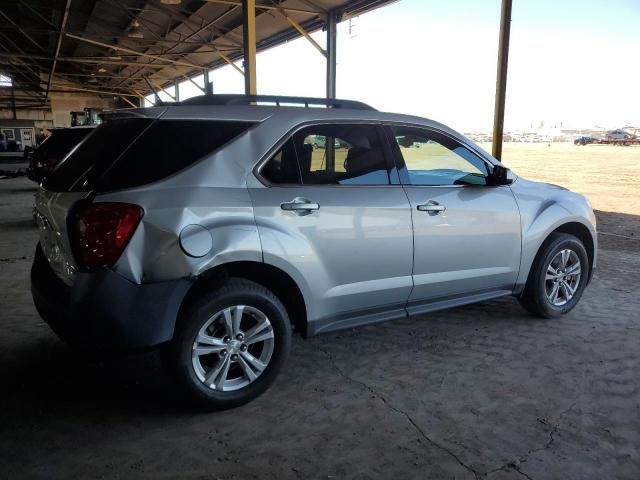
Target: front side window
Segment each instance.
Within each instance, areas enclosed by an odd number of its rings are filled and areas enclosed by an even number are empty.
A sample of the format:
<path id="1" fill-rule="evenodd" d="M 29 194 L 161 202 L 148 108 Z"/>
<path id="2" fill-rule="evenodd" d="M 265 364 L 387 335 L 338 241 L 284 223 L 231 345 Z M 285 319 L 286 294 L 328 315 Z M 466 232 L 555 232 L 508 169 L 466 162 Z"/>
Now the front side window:
<path id="1" fill-rule="evenodd" d="M 386 185 L 390 184 L 388 167 L 378 132 L 377 127 L 373 125 L 357 125 L 336 124 L 309 126 L 295 133 L 263 168 L 260 174 L 272 183 L 279 184 L 332 185 Z"/>
<path id="2" fill-rule="evenodd" d="M 487 166 L 481 158 L 466 147 L 451 138 L 439 133 L 415 128 L 392 127 L 394 141 L 392 147 L 399 162 L 399 172 L 403 183 L 412 185 L 433 186 L 462 185 L 486 185 L 486 178 L 488 174 Z"/>

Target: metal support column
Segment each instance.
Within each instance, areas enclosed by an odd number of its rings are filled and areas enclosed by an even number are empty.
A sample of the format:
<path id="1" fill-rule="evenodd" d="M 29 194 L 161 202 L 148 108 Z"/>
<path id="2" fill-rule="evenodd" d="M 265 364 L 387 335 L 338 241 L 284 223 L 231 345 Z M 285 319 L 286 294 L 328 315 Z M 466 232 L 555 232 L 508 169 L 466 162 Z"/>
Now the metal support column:
<path id="1" fill-rule="evenodd" d="M 204 83 L 205 95 L 212 95 L 213 93 L 213 86 L 210 80 L 209 68 L 205 68 L 203 78 Z"/>
<path id="2" fill-rule="evenodd" d="M 179 83 L 177 79 L 174 82 L 174 93 L 175 101 L 178 102 L 180 101 L 179 88 Z"/>
<path id="3" fill-rule="evenodd" d="M 503 135 L 504 125 L 505 103 L 507 77 L 510 31 L 512 4 L 512 0 L 502 0 L 500 31 L 496 86 L 494 119 L 492 155 L 500 161 L 502 154 Z"/>
<path id="4" fill-rule="evenodd" d="M 326 55 L 326 97 L 329 99 L 336 99 L 336 70 L 337 60 L 336 56 L 337 38 L 337 16 L 333 11 L 327 14 L 327 23 L 326 28 L 327 32 Z"/>
<path id="5" fill-rule="evenodd" d="M 255 0 L 242 0 L 243 20 L 243 41 L 244 63 L 245 87 L 245 94 L 250 95 L 257 95 L 256 66 L 256 37 Z"/>
<path id="6" fill-rule="evenodd" d="M 326 32 L 327 30 L 326 51 L 326 97 L 329 99 L 336 99 L 336 54 L 337 32 L 337 18 L 335 12 L 329 12 L 327 15 Z M 329 172 L 335 171 L 335 137 L 326 137 L 325 142 L 326 167 Z"/>

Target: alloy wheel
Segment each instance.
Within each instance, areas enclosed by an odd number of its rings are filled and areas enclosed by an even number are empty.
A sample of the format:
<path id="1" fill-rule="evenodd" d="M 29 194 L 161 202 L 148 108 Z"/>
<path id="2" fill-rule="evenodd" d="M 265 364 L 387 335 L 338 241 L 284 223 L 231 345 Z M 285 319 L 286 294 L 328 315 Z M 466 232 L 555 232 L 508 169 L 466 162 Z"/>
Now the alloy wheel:
<path id="1" fill-rule="evenodd" d="M 552 259 L 547 268 L 545 276 L 545 290 L 548 301 L 555 307 L 563 306 L 570 302 L 576 293 L 580 283 L 581 273 L 581 265 L 580 260 L 576 252 L 570 249 L 563 249 L 556 254 Z"/>
<path id="2" fill-rule="evenodd" d="M 253 307 L 244 305 L 237 305 L 225 308 L 209 318 L 199 330 L 192 347 L 192 364 L 197 377 L 208 387 L 216 391 L 228 391 L 237 390 L 251 384 L 264 372 L 270 361 L 274 350 L 274 331 L 268 317 L 261 311 Z"/>

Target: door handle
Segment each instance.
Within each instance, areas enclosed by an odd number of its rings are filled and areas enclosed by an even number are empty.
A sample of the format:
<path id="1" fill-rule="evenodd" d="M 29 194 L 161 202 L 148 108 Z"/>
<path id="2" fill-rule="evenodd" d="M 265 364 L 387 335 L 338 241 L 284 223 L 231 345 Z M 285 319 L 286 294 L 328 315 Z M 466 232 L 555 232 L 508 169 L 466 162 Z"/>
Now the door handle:
<path id="1" fill-rule="evenodd" d="M 300 198 L 296 198 L 289 202 L 281 203 L 281 209 L 284 211 L 292 211 L 300 215 L 304 215 L 312 213 L 315 211 L 319 210 L 320 206 L 319 204 L 309 200 Z"/>
<path id="2" fill-rule="evenodd" d="M 446 210 L 446 207 L 437 203 L 437 202 L 430 200 L 425 204 L 421 204 L 417 206 L 417 210 L 421 211 L 425 211 L 429 213 L 429 215 L 437 215 L 442 212 Z"/>

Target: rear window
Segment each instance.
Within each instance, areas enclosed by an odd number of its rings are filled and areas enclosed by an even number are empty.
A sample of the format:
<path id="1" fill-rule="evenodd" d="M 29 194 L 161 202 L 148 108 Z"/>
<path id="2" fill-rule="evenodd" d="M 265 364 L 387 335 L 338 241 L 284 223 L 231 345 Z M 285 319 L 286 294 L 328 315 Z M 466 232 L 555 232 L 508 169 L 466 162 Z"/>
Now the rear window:
<path id="1" fill-rule="evenodd" d="M 245 122 L 211 121 L 193 120 L 152 120 L 135 118 L 104 123 L 57 169 L 46 184 L 45 188 L 56 191 L 81 190 L 92 190 L 109 191 L 139 186 L 159 180 L 181 170 L 207 155 L 212 153 L 248 129 L 252 124 Z"/>

